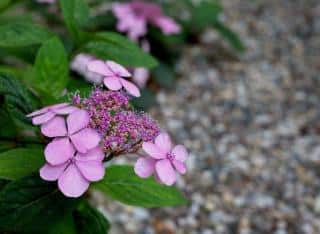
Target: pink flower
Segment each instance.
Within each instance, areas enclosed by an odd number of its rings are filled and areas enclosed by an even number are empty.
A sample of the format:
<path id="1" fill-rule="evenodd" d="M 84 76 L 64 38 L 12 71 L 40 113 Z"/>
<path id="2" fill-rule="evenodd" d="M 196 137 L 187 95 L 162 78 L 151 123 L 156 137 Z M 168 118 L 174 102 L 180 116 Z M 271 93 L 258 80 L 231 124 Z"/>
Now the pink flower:
<path id="1" fill-rule="evenodd" d="M 84 154 L 78 153 L 69 158 L 66 158 L 58 164 L 54 164 L 46 163 L 40 170 L 40 175 L 42 179 L 49 181 L 54 181 L 58 180 L 58 186 L 61 191 L 65 196 L 70 197 L 79 197 L 88 189 L 90 182 L 97 181 L 101 180 L 104 177 L 105 171 L 103 164 L 104 155 L 100 147 L 97 147 Z"/>
<path id="2" fill-rule="evenodd" d="M 155 139 L 155 143 L 149 142 L 144 142 L 142 146 L 144 150 L 150 157 L 142 157 L 137 160 L 134 170 L 137 175 L 143 178 L 149 177 L 154 173 L 157 180 L 162 183 L 169 186 L 174 184 L 176 180 L 176 174 L 175 170 L 182 174 L 186 173 L 186 167 L 184 163 L 187 159 L 188 155 L 186 148 L 182 145 L 177 145 L 173 148 L 170 137 L 167 133 L 160 133 Z"/>
<path id="3" fill-rule="evenodd" d="M 131 75 L 124 67 L 112 61 L 108 61 L 104 62 L 100 60 L 96 60 L 88 63 L 88 70 L 104 76 L 104 81 L 105 86 L 114 91 L 119 90 L 123 87 L 128 93 L 134 96 L 138 97 L 140 96 L 140 92 L 138 88 L 132 83 L 123 78 L 124 77 L 130 77 Z"/>
<path id="4" fill-rule="evenodd" d="M 130 3 L 114 3 L 112 6 L 112 10 L 114 14 L 118 20 L 117 29 L 121 32 L 127 32 L 130 39 L 135 41 L 139 39 L 139 37 L 145 36 L 147 32 L 147 22 L 161 29 L 163 33 L 167 35 L 172 34 L 179 33 L 181 29 L 179 25 L 172 19 L 164 15 L 161 9 L 157 4 L 144 2 L 145 1 L 136 0 Z"/>
<path id="5" fill-rule="evenodd" d="M 72 158 L 76 150 L 81 153 L 85 153 L 99 145 L 100 140 L 100 136 L 96 130 L 87 127 L 89 123 L 90 119 L 87 111 L 83 110 L 78 110 L 70 114 L 67 118 L 67 125 L 63 117 L 56 117 L 42 126 L 41 130 L 44 135 L 50 137 L 57 137 L 50 143 L 46 146 L 45 151 L 45 155 L 46 161 L 52 165 L 58 165 Z"/>
<path id="6" fill-rule="evenodd" d="M 78 54 L 72 61 L 71 65 L 71 69 L 76 72 L 83 76 L 88 81 L 93 83 L 98 84 L 102 83 L 104 77 L 96 73 L 89 71 L 87 66 L 89 62 L 90 62 L 96 59 L 92 56 L 87 54 Z"/>
<path id="7" fill-rule="evenodd" d="M 128 32 L 128 35 L 131 40 L 136 41 L 137 41 L 139 37 L 144 36 L 147 32 L 147 23 L 145 19 L 145 18 L 137 16 L 139 15 L 134 14 L 132 7 L 131 9 L 131 4 L 125 3 L 114 3 L 112 6 L 112 10 L 118 20 L 119 20 L 117 26 L 117 30 L 121 32 Z"/>
<path id="8" fill-rule="evenodd" d="M 60 103 L 62 104 L 58 104 L 46 107 L 31 113 L 26 116 L 29 117 L 33 117 L 32 120 L 33 124 L 36 125 L 40 125 L 45 123 L 54 118 L 55 116 L 60 115 L 66 115 L 71 113 L 78 109 L 79 108 L 77 108 L 73 106 L 69 106 L 71 105 L 67 103 Z"/>

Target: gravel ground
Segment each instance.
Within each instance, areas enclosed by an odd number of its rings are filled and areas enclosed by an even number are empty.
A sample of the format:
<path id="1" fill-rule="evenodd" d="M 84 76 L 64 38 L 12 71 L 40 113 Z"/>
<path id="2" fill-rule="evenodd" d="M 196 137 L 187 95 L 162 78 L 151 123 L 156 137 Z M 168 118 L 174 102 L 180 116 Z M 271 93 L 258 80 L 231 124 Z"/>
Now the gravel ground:
<path id="1" fill-rule="evenodd" d="M 196 45 L 186 49 L 178 67 L 180 78 L 173 90 L 160 92 L 157 97 L 160 105 L 152 111 L 163 127 L 171 132 L 177 142 L 184 143 L 191 152 L 188 164 L 189 171 L 186 176 L 179 178 L 178 185 L 190 200 L 190 205 L 185 207 L 158 209 L 144 209 L 125 206 L 106 200 L 95 194 L 99 207 L 113 223 L 112 234 L 123 233 L 198 233 L 202 234 L 225 233 L 239 233 L 243 234 L 268 233 L 282 234 L 291 233 L 320 233 L 320 85 L 320 2 L 316 0 L 254 0 L 223 0 L 226 14 L 223 18 L 242 38 L 247 48 L 247 53 L 238 58 L 227 53 L 218 53 L 216 48 L 225 48 L 224 44 L 214 31 L 208 31 L 203 34 L 200 45 Z"/>

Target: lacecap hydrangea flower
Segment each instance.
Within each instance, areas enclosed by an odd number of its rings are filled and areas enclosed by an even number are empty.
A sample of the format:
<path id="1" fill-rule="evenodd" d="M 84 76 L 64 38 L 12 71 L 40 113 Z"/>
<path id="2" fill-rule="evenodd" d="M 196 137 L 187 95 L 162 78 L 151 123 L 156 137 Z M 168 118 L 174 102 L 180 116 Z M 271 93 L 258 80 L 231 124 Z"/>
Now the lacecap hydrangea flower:
<path id="1" fill-rule="evenodd" d="M 48 181 L 58 181 L 58 187 L 63 194 L 68 197 L 79 197 L 87 191 L 91 182 L 102 180 L 105 174 L 104 161 L 108 161 L 115 156 L 138 153 L 142 148 L 149 156 L 139 158 L 135 166 L 135 173 L 143 179 L 154 174 L 159 182 L 166 185 L 172 185 L 176 180 L 175 170 L 182 174 L 187 171 L 184 163 L 187 158 L 187 150 L 181 145 L 173 147 L 169 135 L 165 133 L 161 133 L 158 125 L 147 113 L 135 111 L 130 104 L 130 95 L 122 91 L 114 91 L 97 88 L 86 98 L 75 95 L 72 100 L 73 104 L 63 103 L 43 108 L 28 115 L 36 125 L 40 125 L 43 135 L 53 140 L 45 147 L 44 154 L 46 163 L 40 170 L 41 178 Z"/>

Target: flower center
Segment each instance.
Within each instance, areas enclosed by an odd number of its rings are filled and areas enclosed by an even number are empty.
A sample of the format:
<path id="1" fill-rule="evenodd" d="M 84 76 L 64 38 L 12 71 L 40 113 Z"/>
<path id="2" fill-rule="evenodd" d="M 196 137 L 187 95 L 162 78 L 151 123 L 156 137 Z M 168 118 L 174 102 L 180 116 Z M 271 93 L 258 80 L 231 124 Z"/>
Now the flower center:
<path id="1" fill-rule="evenodd" d="M 173 153 L 172 152 L 168 152 L 170 153 L 167 153 L 166 157 L 171 161 L 173 161 L 175 157 Z"/>

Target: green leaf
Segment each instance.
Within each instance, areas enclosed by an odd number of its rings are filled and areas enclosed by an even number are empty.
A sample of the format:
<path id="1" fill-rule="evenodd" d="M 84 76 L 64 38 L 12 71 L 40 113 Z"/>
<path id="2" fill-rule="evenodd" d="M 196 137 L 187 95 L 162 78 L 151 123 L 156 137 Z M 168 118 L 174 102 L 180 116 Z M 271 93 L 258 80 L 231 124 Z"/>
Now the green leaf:
<path id="1" fill-rule="evenodd" d="M 8 7 L 11 2 L 11 0 L 1 0 L 0 5 L 0 11 L 3 11 L 1 10 L 6 9 L 7 5 Z"/>
<path id="2" fill-rule="evenodd" d="M 74 79 L 76 78 L 72 79 L 71 79 L 68 85 L 68 92 L 73 94 L 78 93 L 81 95 L 79 96 L 85 97 L 89 95 L 91 93 L 92 89 L 92 84 L 89 83 L 83 80 L 83 77 L 80 81 L 80 79 Z"/>
<path id="3" fill-rule="evenodd" d="M 77 205 L 79 199 L 71 199 L 67 198 L 57 189 L 57 185 L 54 183 L 49 183 L 44 181 L 37 175 L 32 175 L 12 182 L 5 186 L 4 188 L 0 193 L 0 233 L 7 232 L 48 233 L 48 228 L 53 227 L 63 219 L 65 215 L 72 212 L 73 208 Z"/>
<path id="4" fill-rule="evenodd" d="M 1 104 L 0 105 L 0 129 L 1 129 L 0 133 L 0 137 L 4 137 L 4 138 L 17 136 L 16 135 L 17 133 L 17 131 L 16 127 L 7 110 L 6 109 L 5 105 Z M 1 146 L 0 149 L 2 148 Z M 10 146 L 10 143 L 9 144 Z"/>
<path id="5" fill-rule="evenodd" d="M 55 37 L 45 42 L 39 50 L 36 59 L 34 67 L 34 75 L 31 81 L 34 88 L 42 93 L 45 93 L 52 96 L 57 98 L 57 97 L 61 96 L 62 92 L 66 87 L 69 80 L 68 71 L 69 71 L 67 55 L 65 49 L 63 45 L 59 39 Z"/>
<path id="6" fill-rule="evenodd" d="M 235 33 L 230 29 L 229 28 L 218 21 L 214 23 L 214 26 L 215 28 L 221 36 L 227 40 L 232 47 L 240 52 L 244 52 L 245 48 L 241 40 L 236 33 Z"/>
<path id="7" fill-rule="evenodd" d="M 145 110 L 149 108 L 155 104 L 156 103 L 156 99 L 155 95 L 152 91 L 147 88 L 145 88 L 141 90 L 141 96 L 137 98 L 133 98 L 131 101 L 131 102 L 134 106 L 135 107 L 139 109 Z"/>
<path id="8" fill-rule="evenodd" d="M 167 206 L 182 205 L 186 204 L 186 200 L 180 192 L 174 187 L 170 187 L 157 183 L 153 178 L 143 179 L 136 176 L 134 172 L 132 167 L 128 166 L 112 166 L 106 169 L 106 175 L 104 179 L 92 185 L 92 187 L 101 191 L 112 198 L 126 204 L 131 205 L 146 207 L 160 207 Z"/>
<path id="9" fill-rule="evenodd" d="M 89 16 L 89 10 L 88 6 L 85 2 L 84 0 L 60 0 L 59 2 L 63 15 L 65 23 L 69 31 L 69 32 L 75 41 L 81 42 L 85 36 L 85 35 L 81 30 L 82 27 L 88 22 Z"/>
<path id="10" fill-rule="evenodd" d="M 22 71 L 21 71 L 16 68 L 11 66 L 1 65 L 0 66 L 0 73 L 3 73 L 11 75 L 17 77 L 21 77 L 22 75 Z"/>
<path id="11" fill-rule="evenodd" d="M 50 32 L 38 25 L 28 22 L 15 22 L 13 23 L 9 23 L 5 25 L 0 26 L 0 47 L 16 47 L 27 46 L 42 43 L 54 35 Z"/>
<path id="12" fill-rule="evenodd" d="M 2 152 L 6 151 L 10 149 L 12 149 L 16 147 L 16 143 L 12 141 L 8 140 L 1 140 L 0 143 L 0 152 Z"/>
<path id="13" fill-rule="evenodd" d="M 21 178 L 34 172 L 37 172 L 41 166 L 43 166 L 45 162 L 44 157 L 43 149 L 34 149 L 22 148 L 13 149 L 2 153 L 0 153 L 0 179 L 14 180 Z"/>
<path id="14" fill-rule="evenodd" d="M 67 215 L 56 224 L 53 226 L 49 228 L 52 229 L 48 231 L 48 234 L 79 234 L 76 232 L 76 228 L 74 219 L 72 214 L 70 213 L 67 214 Z"/>
<path id="15" fill-rule="evenodd" d="M 29 126 L 30 120 L 26 116 L 26 114 L 31 113 L 36 107 L 36 101 L 30 93 L 20 81 L 13 76 L 4 73 L 0 73 L 0 96 L 4 97 L 5 108 L 16 125 L 23 126 L 21 127 Z"/>
<path id="16" fill-rule="evenodd" d="M 112 60 L 117 62 L 123 65 L 133 67 L 142 67 L 151 68 L 157 66 L 157 60 L 149 54 L 145 52 L 134 43 L 123 36 L 119 34 L 110 32 L 105 32 L 96 34 L 94 38 L 84 46 L 83 51 L 93 54 L 102 59 L 107 60 Z"/>
<path id="17" fill-rule="evenodd" d="M 192 25 L 193 25 L 198 28 L 200 27 L 201 28 L 205 27 L 210 26 L 217 21 L 219 14 L 222 13 L 223 8 L 222 7 L 219 3 L 214 1 L 214 2 L 209 3 L 205 2 L 201 3 L 197 6 L 194 6 L 192 12 L 191 11 L 192 17 Z"/>
<path id="18" fill-rule="evenodd" d="M 1 190 L 10 182 L 7 180 L 0 179 L 0 190 Z"/>
<path id="19" fill-rule="evenodd" d="M 87 202 L 83 202 L 74 213 L 74 218 L 76 223 L 78 234 L 105 234 L 109 231 L 110 225 L 108 221 L 98 210 L 93 207 Z"/>
<path id="20" fill-rule="evenodd" d="M 152 73 L 154 78 L 158 84 L 167 88 L 168 88 L 172 87 L 175 79 L 175 75 L 174 72 L 171 67 L 163 63 L 162 63 L 152 71 Z"/>

